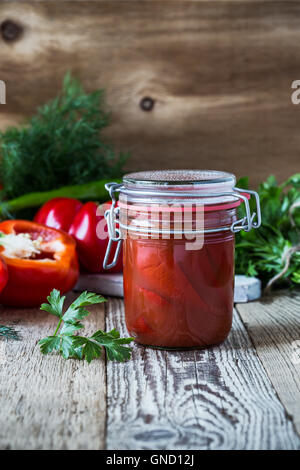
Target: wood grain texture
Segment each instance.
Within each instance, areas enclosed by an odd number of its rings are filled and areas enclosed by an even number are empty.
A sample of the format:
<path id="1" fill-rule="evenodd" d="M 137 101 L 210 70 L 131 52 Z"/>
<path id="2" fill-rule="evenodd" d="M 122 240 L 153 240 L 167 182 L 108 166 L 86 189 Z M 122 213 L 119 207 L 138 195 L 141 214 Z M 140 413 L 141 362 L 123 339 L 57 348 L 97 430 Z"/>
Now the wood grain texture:
<path id="1" fill-rule="evenodd" d="M 239 316 L 235 312 L 233 328 L 228 340 L 221 346 L 201 351 L 169 352 L 134 346 L 133 360 L 123 363 L 107 363 L 107 401 L 108 411 L 107 434 L 107 449 L 260 449 L 300 449 L 300 441 L 261 364 Z M 116 327 L 126 335 L 122 302 L 115 299 L 110 301 L 107 307 L 107 328 Z"/>
<path id="2" fill-rule="evenodd" d="M 0 367 L 0 449 L 102 449 L 104 445 L 106 402 L 105 363 L 104 359 L 97 360 L 88 365 L 85 361 L 65 360 L 56 355 L 43 356 L 40 352 L 37 342 L 40 338 L 52 334 L 57 323 L 56 318 L 39 310 L 6 309 L 2 307 L 0 313 L 0 323 L 13 324 L 23 337 L 22 341 L 0 342 L 2 353 L 4 343 L 5 348 Z M 91 315 L 86 322 L 86 331 L 94 331 L 104 326 L 104 306 L 95 306 Z"/>
<path id="3" fill-rule="evenodd" d="M 260 359 L 272 382 L 281 401 L 285 407 L 289 416 L 293 421 L 298 432 L 300 435 L 300 294 L 290 294 L 275 296 L 258 302 L 254 302 L 247 304 L 238 304 L 237 308 L 257 350 Z"/>
<path id="4" fill-rule="evenodd" d="M 229 170 L 240 176 L 247 174 L 254 185 L 272 172 L 281 180 L 298 170 L 300 138 L 299 130 L 300 108 L 291 103 L 291 82 L 300 77 L 299 25 L 300 3 L 292 1 L 218 1 L 77 1 L 71 3 L 56 0 L 39 2 L 0 2 L 0 25 L 9 20 L 21 27 L 21 32 L 15 40 L 7 40 L 0 35 L 0 78 L 7 83 L 7 104 L 0 107 L 0 129 L 19 122 L 34 112 L 36 108 L 58 92 L 63 76 L 68 69 L 81 79 L 88 90 L 105 86 L 109 106 L 112 111 L 112 125 L 107 134 L 115 143 L 117 148 L 131 151 L 132 157 L 128 164 L 128 170 L 170 167 L 211 168 Z M 153 105 L 151 111 L 144 111 L 140 105 L 144 97 L 151 97 Z"/>
<path id="5" fill-rule="evenodd" d="M 103 296 L 124 297 L 123 281 L 123 277 L 122 273 L 114 273 L 112 274 L 108 273 L 85 273 L 81 274 L 75 287 L 74 288 L 75 291 L 85 291 L 85 290 L 103 295 Z"/>

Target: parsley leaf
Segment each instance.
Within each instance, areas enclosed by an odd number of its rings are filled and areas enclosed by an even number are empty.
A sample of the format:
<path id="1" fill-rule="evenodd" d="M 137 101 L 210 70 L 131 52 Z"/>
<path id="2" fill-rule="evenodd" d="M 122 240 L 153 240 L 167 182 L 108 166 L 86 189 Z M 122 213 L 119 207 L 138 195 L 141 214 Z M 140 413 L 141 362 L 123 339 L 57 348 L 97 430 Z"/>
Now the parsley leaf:
<path id="1" fill-rule="evenodd" d="M 60 335 L 60 341 L 61 339 L 60 347 L 61 355 L 66 359 L 70 358 L 68 357 L 76 356 L 75 347 L 74 349 L 73 342 L 73 337 L 71 336 L 64 336 Z"/>
<path id="2" fill-rule="evenodd" d="M 91 337 L 87 337 L 72 335 L 78 330 L 84 327 L 80 320 L 89 315 L 89 311 L 85 308 L 86 306 L 101 303 L 105 301 L 103 297 L 94 293 L 82 292 L 78 298 L 74 300 L 68 309 L 63 314 L 63 306 L 65 297 L 61 296 L 58 290 L 54 289 L 47 299 L 49 303 L 42 304 L 41 309 L 46 311 L 58 317 L 59 321 L 57 327 L 53 336 L 49 336 L 39 341 L 39 345 L 42 353 L 47 354 L 56 351 L 60 353 L 65 359 L 71 358 L 84 359 L 89 363 L 94 359 L 100 357 L 104 347 L 109 360 L 123 361 L 130 358 L 131 354 L 131 348 L 122 345 L 129 344 L 134 338 L 120 338 L 120 334 L 114 329 L 107 333 L 101 330 L 96 331 Z"/>
<path id="3" fill-rule="evenodd" d="M 63 303 L 64 305 L 65 296 L 60 296 L 60 292 L 56 289 L 53 289 L 48 297 L 47 296 L 48 303 L 43 303 L 40 308 L 42 310 L 47 311 L 47 312 L 60 318 L 62 317 Z"/>
<path id="4" fill-rule="evenodd" d="M 89 363 L 94 357 L 99 357 L 102 352 L 102 346 L 106 349 L 108 360 L 115 360 L 122 362 L 127 359 L 131 358 L 131 349 L 127 347 L 123 346 L 123 344 L 128 344 L 132 342 L 133 338 L 120 338 L 120 334 L 115 329 L 109 332 L 106 332 L 99 330 L 96 332 L 89 338 L 79 336 L 75 337 L 73 345 L 77 348 L 82 347 L 82 354 L 86 359 Z"/>
<path id="5" fill-rule="evenodd" d="M 86 306 L 101 303 L 106 300 L 101 296 L 93 293 L 85 292 L 87 291 L 81 293 L 79 297 L 72 303 L 63 316 L 63 321 L 69 323 L 73 324 L 80 320 L 89 315 L 89 311 L 83 307 Z"/>
<path id="6" fill-rule="evenodd" d="M 66 359 L 70 357 L 77 357 L 77 352 L 73 345 L 73 340 L 71 336 L 56 335 L 58 336 L 50 336 L 43 339 L 39 341 L 40 349 L 43 354 L 48 354 L 54 351 L 59 351 L 64 358 Z"/>
<path id="7" fill-rule="evenodd" d="M 60 337 L 56 336 L 49 336 L 39 341 L 40 348 L 42 353 L 45 354 L 51 353 L 53 351 L 57 351 L 59 350 L 61 341 L 60 342 Z"/>
<path id="8" fill-rule="evenodd" d="M 82 353 L 82 357 L 86 359 L 88 363 L 90 363 L 92 359 L 100 357 L 102 353 L 102 348 L 100 344 L 98 344 L 89 338 L 78 336 L 74 338 L 73 343 L 75 348 L 81 349 Z"/>
<path id="9" fill-rule="evenodd" d="M 100 330 L 93 334 L 91 338 L 101 345 L 105 347 L 107 354 L 108 359 L 111 360 L 123 361 L 130 358 L 130 349 L 121 345 L 128 344 L 133 341 L 133 338 L 120 338 L 119 332 L 114 329 L 109 332 L 105 332 Z"/>
<path id="10" fill-rule="evenodd" d="M 84 326 L 81 322 L 77 321 L 79 322 L 69 323 L 64 323 L 60 331 L 60 334 L 63 335 L 71 335 L 76 331 L 85 327 Z"/>

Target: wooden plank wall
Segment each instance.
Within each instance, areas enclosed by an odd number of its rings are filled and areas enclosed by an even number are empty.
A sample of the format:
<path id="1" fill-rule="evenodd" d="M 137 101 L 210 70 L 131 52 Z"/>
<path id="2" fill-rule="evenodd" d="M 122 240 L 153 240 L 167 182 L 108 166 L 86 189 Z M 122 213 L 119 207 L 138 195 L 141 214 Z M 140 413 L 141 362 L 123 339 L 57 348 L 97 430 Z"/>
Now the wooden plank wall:
<path id="1" fill-rule="evenodd" d="M 22 121 L 34 112 L 36 107 L 55 95 L 59 89 L 63 75 L 69 69 L 82 80 L 88 90 L 105 86 L 113 123 L 107 134 L 118 147 L 131 151 L 132 157 L 128 165 L 129 170 L 171 167 L 210 168 L 230 170 L 239 176 L 250 175 L 253 185 L 271 173 L 275 173 L 280 180 L 299 170 L 300 123 L 300 107 L 291 103 L 291 82 L 300 78 L 300 31 L 299 27 L 300 3 L 292 1 L 217 0 L 205 1 L 171 1 L 159 0 L 137 1 L 69 1 L 53 0 L 32 2 L 0 1 L 0 79 L 7 83 L 7 105 L 0 105 L 0 128 Z"/>

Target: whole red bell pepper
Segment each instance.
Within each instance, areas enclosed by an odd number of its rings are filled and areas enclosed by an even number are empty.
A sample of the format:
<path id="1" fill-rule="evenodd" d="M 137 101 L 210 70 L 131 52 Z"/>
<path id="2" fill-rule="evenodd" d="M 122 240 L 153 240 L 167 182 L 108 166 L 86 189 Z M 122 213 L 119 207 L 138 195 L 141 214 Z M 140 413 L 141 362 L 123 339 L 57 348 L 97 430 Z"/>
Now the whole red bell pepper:
<path id="1" fill-rule="evenodd" d="M 104 216 L 105 208 L 108 208 L 111 202 L 106 203 L 100 206 L 94 202 L 89 202 L 84 205 L 76 215 L 69 230 L 69 234 L 75 238 L 77 245 L 77 251 L 81 265 L 88 271 L 93 272 L 108 272 L 103 269 L 103 262 L 109 240 L 107 230 L 107 225 Z M 118 259 L 117 265 L 108 271 L 114 273 L 122 271 L 122 252 L 121 252 Z M 112 252 L 110 262 L 113 256 Z"/>
<path id="2" fill-rule="evenodd" d="M 78 199 L 60 197 L 52 199 L 47 202 L 42 206 L 34 217 L 34 221 L 39 223 L 44 224 L 50 227 L 63 230 L 67 232 L 71 225 L 75 216 L 83 205 Z"/>
<path id="3" fill-rule="evenodd" d="M 22 220 L 8 220 L 0 223 L 0 254 L 7 266 L 9 280 L 0 294 L 0 304 L 25 307 L 39 306 L 45 300 L 54 287 L 63 293 L 72 289 L 77 281 L 79 273 L 75 241 L 67 233 L 33 222 Z"/>

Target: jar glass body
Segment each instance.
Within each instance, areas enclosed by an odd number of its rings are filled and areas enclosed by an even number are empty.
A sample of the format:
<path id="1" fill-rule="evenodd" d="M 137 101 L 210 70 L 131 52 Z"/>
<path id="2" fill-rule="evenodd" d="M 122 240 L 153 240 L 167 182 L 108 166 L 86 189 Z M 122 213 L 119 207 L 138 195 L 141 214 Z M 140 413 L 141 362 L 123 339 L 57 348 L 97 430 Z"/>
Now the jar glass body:
<path id="1" fill-rule="evenodd" d="M 230 330 L 232 323 L 234 276 L 234 235 L 230 229 L 231 224 L 236 220 L 236 208 L 222 208 L 205 210 L 205 206 L 201 205 L 204 231 L 199 237 L 201 244 L 186 248 L 193 243 L 184 236 L 180 237 L 173 233 L 175 227 L 174 214 L 170 214 L 168 229 L 148 236 L 129 230 L 124 238 L 124 295 L 126 324 L 130 335 L 140 344 L 163 348 L 203 348 L 220 343 L 226 338 Z M 150 215 L 139 204 L 126 204 L 127 225 L 136 226 L 136 220 L 143 227 L 154 228 L 163 227 L 164 212 Z M 196 212 L 190 211 L 185 218 L 190 228 L 196 230 Z M 121 202 L 121 222 L 125 212 Z M 224 231 L 213 231 L 225 226 L 229 228 Z"/>

